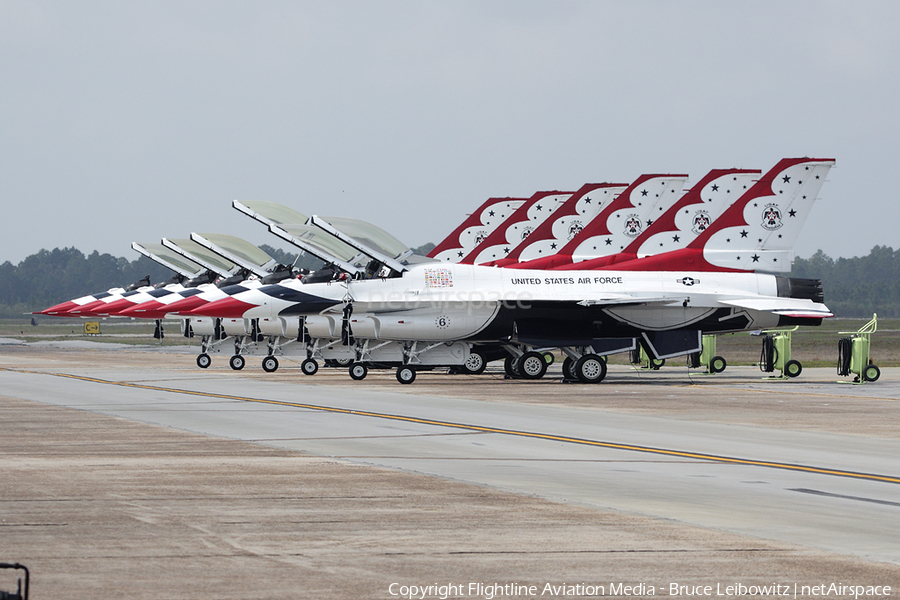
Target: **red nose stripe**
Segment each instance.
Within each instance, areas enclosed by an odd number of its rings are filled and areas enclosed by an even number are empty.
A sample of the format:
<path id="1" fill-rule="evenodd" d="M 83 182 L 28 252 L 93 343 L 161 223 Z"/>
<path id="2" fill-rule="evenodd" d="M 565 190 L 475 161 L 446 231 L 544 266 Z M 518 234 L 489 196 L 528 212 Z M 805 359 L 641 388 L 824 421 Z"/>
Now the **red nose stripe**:
<path id="1" fill-rule="evenodd" d="M 192 310 L 207 303 L 209 301 L 199 298 L 199 294 L 172 303 L 167 306 L 167 313 L 174 313 L 187 314 Z"/>
<path id="2" fill-rule="evenodd" d="M 96 316 L 103 315 L 116 315 L 121 310 L 135 305 L 133 302 L 125 298 L 108 303 L 99 305 L 91 309 L 89 313 Z"/>
<path id="3" fill-rule="evenodd" d="M 257 306 L 257 305 L 244 302 L 231 297 L 221 299 L 211 302 L 190 312 L 193 315 L 226 318 L 241 318 L 246 311 Z"/>
<path id="4" fill-rule="evenodd" d="M 170 311 L 159 310 L 166 305 L 156 300 L 150 300 L 124 309 L 119 311 L 117 315 L 122 316 L 138 318 L 156 319 L 161 318 Z"/>
<path id="5" fill-rule="evenodd" d="M 33 314 L 57 315 L 61 315 L 78 306 L 75 302 L 68 301 L 53 306 Z"/>

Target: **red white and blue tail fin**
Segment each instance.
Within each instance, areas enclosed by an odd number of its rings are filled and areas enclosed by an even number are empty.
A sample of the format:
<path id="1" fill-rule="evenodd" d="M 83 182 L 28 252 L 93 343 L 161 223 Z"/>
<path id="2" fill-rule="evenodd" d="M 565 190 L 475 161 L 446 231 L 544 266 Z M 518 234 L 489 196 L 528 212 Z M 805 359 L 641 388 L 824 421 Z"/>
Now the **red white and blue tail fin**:
<path id="1" fill-rule="evenodd" d="M 633 253 L 638 257 L 659 254 L 685 247 L 700 235 L 737 200 L 752 187 L 760 177 L 761 170 L 720 169 L 711 171 L 661 217 L 650 226 L 641 237 L 624 251 Z"/>
<path id="2" fill-rule="evenodd" d="M 482 243 L 459 262 L 466 264 L 483 264 L 504 258 L 517 246 L 535 229 L 548 218 L 571 196 L 573 192 L 548 191 L 536 193 L 524 203 L 499 227 L 490 234 Z"/>
<path id="3" fill-rule="evenodd" d="M 803 224 L 815 201 L 827 174 L 834 163 L 833 159 L 796 158 L 781 160 L 691 243 L 686 248 L 607 267 L 622 270 L 647 270 L 752 271 L 785 272 L 790 271 L 793 258 L 793 248 Z"/>
<path id="4" fill-rule="evenodd" d="M 595 269 L 636 259 L 643 256 L 660 254 L 684 248 L 711 225 L 729 206 L 746 192 L 760 176 L 760 170 L 719 169 L 710 171 L 673 205 L 647 227 L 642 233 L 620 252 L 558 267 L 562 270 Z"/>
<path id="5" fill-rule="evenodd" d="M 428 257 L 444 262 L 458 262 L 468 255 L 505 221 L 521 206 L 526 202 L 527 198 L 490 198 L 474 212 L 445 239 L 429 252 Z"/>
<path id="6" fill-rule="evenodd" d="M 643 175 L 628 187 L 595 221 L 598 226 L 590 231 L 586 229 L 566 247 L 574 263 L 622 251 L 683 195 L 683 187 L 688 177 L 687 175 Z"/>
<path id="7" fill-rule="evenodd" d="M 503 266 L 554 255 L 561 248 L 585 228 L 598 214 L 626 189 L 628 184 L 602 183 L 600 184 L 586 184 L 568 198 L 565 203 L 531 233 L 503 259 L 494 262 L 497 266 Z"/>

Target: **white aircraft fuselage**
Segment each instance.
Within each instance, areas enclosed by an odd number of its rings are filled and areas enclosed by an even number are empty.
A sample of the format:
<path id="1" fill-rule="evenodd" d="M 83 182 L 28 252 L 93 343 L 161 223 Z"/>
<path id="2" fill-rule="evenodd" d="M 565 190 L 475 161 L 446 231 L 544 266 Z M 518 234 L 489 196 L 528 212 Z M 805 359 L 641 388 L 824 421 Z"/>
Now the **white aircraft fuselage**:
<path id="1" fill-rule="evenodd" d="M 520 339 L 528 343 L 564 344 L 598 338 L 634 337 L 643 332 L 687 330 L 720 333 L 798 324 L 816 325 L 832 314 L 822 302 L 821 287 L 811 280 L 796 280 L 765 274 L 737 272 L 641 271 L 572 271 L 518 270 L 447 263 L 412 267 L 400 277 L 307 285 L 291 280 L 234 295 L 217 306 L 215 302 L 192 313 L 234 318 L 287 319 L 304 315 L 312 336 L 340 336 L 339 325 L 349 304 L 354 336 L 375 339 L 437 341 L 491 341 Z"/>

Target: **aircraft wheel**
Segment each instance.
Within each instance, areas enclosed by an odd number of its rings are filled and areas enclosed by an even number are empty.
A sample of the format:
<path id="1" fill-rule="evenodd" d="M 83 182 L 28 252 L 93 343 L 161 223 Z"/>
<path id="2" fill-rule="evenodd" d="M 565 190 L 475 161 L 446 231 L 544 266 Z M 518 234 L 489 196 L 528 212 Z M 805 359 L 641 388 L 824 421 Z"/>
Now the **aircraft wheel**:
<path id="1" fill-rule="evenodd" d="M 869 382 L 873 382 L 877 381 L 880 377 L 880 368 L 873 364 L 869 364 L 864 368 L 862 372 L 862 376 L 863 380 Z"/>
<path id="2" fill-rule="evenodd" d="M 504 368 L 507 376 L 512 379 L 522 378 L 518 367 L 518 357 L 509 356 L 504 359 Z"/>
<path id="3" fill-rule="evenodd" d="M 338 366 L 344 367 L 348 367 L 354 362 L 353 359 L 349 358 L 344 358 L 342 359 L 333 359 L 335 364 Z"/>
<path id="4" fill-rule="evenodd" d="M 476 375 L 483 373 L 487 365 L 484 355 L 477 351 L 471 351 L 469 357 L 462 366 L 465 373 Z"/>
<path id="5" fill-rule="evenodd" d="M 720 356 L 716 356 L 711 359 L 709 366 L 710 373 L 720 373 L 724 371 L 727 366 L 727 362 L 725 358 Z"/>
<path id="6" fill-rule="evenodd" d="M 593 354 L 588 354 L 581 357 L 575 364 L 573 370 L 579 381 L 583 383 L 598 383 L 604 379 L 607 371 L 607 366 L 600 356 Z"/>
<path id="7" fill-rule="evenodd" d="M 543 377 L 546 372 L 548 365 L 543 354 L 532 351 L 524 354 L 518 361 L 518 370 L 523 378 L 528 379 L 539 379 Z"/>
<path id="8" fill-rule="evenodd" d="M 649 368 L 652 370 L 658 370 L 665 365 L 666 359 L 655 359 L 651 357 L 649 360 Z"/>
<path id="9" fill-rule="evenodd" d="M 801 374 L 802 370 L 802 366 L 800 362 L 796 360 L 791 360 L 784 364 L 784 374 L 791 378 L 797 377 Z"/>
<path id="10" fill-rule="evenodd" d="M 263 359 L 262 363 L 262 367 L 264 371 L 268 373 L 274 372 L 279 368 L 279 363 L 276 357 L 272 356 L 268 356 Z"/>
<path id="11" fill-rule="evenodd" d="M 547 351 L 542 353 L 543 356 L 545 361 L 548 366 L 554 364 L 555 360 L 555 355 L 551 352 Z"/>
<path id="12" fill-rule="evenodd" d="M 211 359 L 209 355 L 205 353 L 201 353 L 201 354 L 197 356 L 196 362 L 198 367 L 205 369 L 211 365 Z"/>
<path id="13" fill-rule="evenodd" d="M 301 370 L 304 375 L 313 375 L 317 373 L 319 366 L 316 360 L 308 358 L 301 362 Z"/>
<path id="14" fill-rule="evenodd" d="M 577 380 L 577 376 L 575 374 L 573 369 L 575 362 L 572 358 L 567 356 L 564 360 L 562 366 L 563 379 L 573 380 Z"/>
<path id="15" fill-rule="evenodd" d="M 245 365 L 245 360 L 243 356 L 239 355 L 235 355 L 230 358 L 229 363 L 230 367 L 234 370 L 242 370 Z"/>
<path id="16" fill-rule="evenodd" d="M 349 370 L 349 374 L 351 379 L 359 381 L 364 379 L 367 375 L 368 368 L 362 363 L 355 362 L 350 365 Z"/>
<path id="17" fill-rule="evenodd" d="M 410 384 L 414 382 L 416 378 L 416 370 L 406 365 L 398 367 L 396 373 L 396 377 L 398 381 L 402 384 Z"/>

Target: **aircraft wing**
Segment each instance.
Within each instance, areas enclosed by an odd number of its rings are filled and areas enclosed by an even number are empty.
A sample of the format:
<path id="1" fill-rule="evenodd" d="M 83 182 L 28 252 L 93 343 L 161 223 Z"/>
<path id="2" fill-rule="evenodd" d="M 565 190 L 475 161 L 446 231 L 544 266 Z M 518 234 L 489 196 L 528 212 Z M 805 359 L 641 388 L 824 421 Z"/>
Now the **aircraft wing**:
<path id="1" fill-rule="evenodd" d="M 810 300 L 778 297 L 758 296 L 754 297 L 723 300 L 718 300 L 722 304 L 752 310 L 769 312 L 783 316 L 817 318 L 827 318 L 835 315 L 823 304 L 814 302 Z"/>

